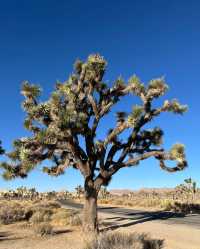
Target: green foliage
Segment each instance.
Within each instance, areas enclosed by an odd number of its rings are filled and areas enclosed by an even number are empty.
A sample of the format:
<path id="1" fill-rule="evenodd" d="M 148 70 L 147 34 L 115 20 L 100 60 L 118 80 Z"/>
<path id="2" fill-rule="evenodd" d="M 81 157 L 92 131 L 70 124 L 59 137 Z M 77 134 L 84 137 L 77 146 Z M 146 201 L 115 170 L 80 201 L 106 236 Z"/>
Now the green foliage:
<path id="1" fill-rule="evenodd" d="M 143 112 L 144 108 L 143 107 L 139 105 L 135 105 L 133 108 L 132 112 L 128 117 L 128 123 L 132 126 L 134 126 L 141 116 Z"/>
<path id="2" fill-rule="evenodd" d="M 131 89 L 132 93 L 138 96 L 142 95 L 140 94 L 143 93 L 145 92 L 145 88 L 144 84 L 142 84 L 139 78 L 135 75 L 133 75 L 129 80 L 129 85 L 131 85 Z"/>
<path id="3" fill-rule="evenodd" d="M 194 201 L 195 195 L 197 192 L 197 184 L 191 177 L 186 179 L 185 178 L 184 183 L 183 183 L 177 186 L 176 189 L 177 193 L 182 195 L 186 197 L 187 201 L 187 202 L 192 201 Z"/>
<path id="4" fill-rule="evenodd" d="M 103 57 L 98 54 L 93 54 L 89 56 L 87 61 L 88 62 L 83 65 L 82 64 L 82 69 L 86 70 L 85 71 L 85 79 L 88 81 L 97 81 L 101 80 L 105 71 L 107 62 L 105 61 Z"/>
<path id="5" fill-rule="evenodd" d="M 151 140 L 153 145 L 159 146 L 161 145 L 163 141 L 162 142 L 163 132 L 159 127 L 157 127 L 152 130 L 150 136 L 151 134 Z"/>
<path id="6" fill-rule="evenodd" d="M 170 153 L 171 158 L 172 160 L 176 160 L 177 162 L 177 167 L 181 170 L 185 168 L 186 166 L 187 168 L 187 162 L 185 158 L 185 146 L 182 144 L 176 144 L 174 145 L 173 145 L 169 153 Z"/>
<path id="7" fill-rule="evenodd" d="M 164 106 L 167 111 L 172 112 L 176 114 L 182 114 L 188 110 L 188 106 L 186 105 L 182 105 L 177 101 L 179 100 L 174 99 L 170 102 L 166 100 L 164 103 Z"/>
<path id="8" fill-rule="evenodd" d="M 23 144 L 22 139 L 17 139 L 13 141 L 13 147 L 17 149 L 18 148 L 20 148 Z"/>
<path id="9" fill-rule="evenodd" d="M 159 127 L 155 127 L 154 129 L 142 131 L 141 134 L 141 140 L 144 141 L 148 140 L 151 144 L 151 145 L 160 146 L 163 142 L 162 137 L 163 139 L 163 132 Z"/>
<path id="10" fill-rule="evenodd" d="M 165 94 L 165 93 L 168 89 L 168 85 L 165 82 L 163 77 L 155 79 L 154 79 L 149 82 L 148 89 L 147 88 L 148 94 L 148 98 L 157 98 Z"/>
<path id="11" fill-rule="evenodd" d="M 15 168 L 11 165 L 5 162 L 2 162 L 0 165 L 1 167 L 4 171 L 2 175 L 2 177 L 6 180 L 10 180 L 14 178 L 15 176 Z"/>
<path id="12" fill-rule="evenodd" d="M 22 85 L 22 89 L 21 91 L 22 95 L 23 95 L 28 98 L 34 97 L 35 98 L 39 97 L 41 93 L 41 88 L 38 86 L 31 84 L 27 81 L 24 81 Z"/>
<path id="13" fill-rule="evenodd" d="M 11 171 L 7 169 L 6 169 L 3 173 L 2 175 L 3 179 L 9 181 L 7 180 L 11 180 L 15 178 L 16 177 L 14 173 Z"/>
<path id="14" fill-rule="evenodd" d="M 107 63 L 105 59 L 104 60 L 103 56 L 101 56 L 98 54 L 91 54 L 93 55 L 89 55 L 88 58 L 87 63 L 87 67 L 93 70 L 97 73 L 100 73 L 105 70 Z"/>
<path id="15" fill-rule="evenodd" d="M 118 77 L 114 83 L 114 86 L 116 89 L 123 90 L 126 86 L 124 79 L 120 76 L 121 77 Z"/>
<path id="16" fill-rule="evenodd" d="M 138 119 L 141 115 L 143 112 L 143 107 L 138 105 L 135 105 L 133 108 L 132 114 L 134 119 Z"/>
<path id="17" fill-rule="evenodd" d="M 171 156 L 175 159 L 178 160 L 182 160 L 185 156 L 185 146 L 182 144 L 177 144 L 173 145 L 173 146 L 170 151 Z"/>
<path id="18" fill-rule="evenodd" d="M 74 70 L 79 74 L 80 74 L 82 70 L 83 62 L 81 60 L 77 59 L 74 64 Z"/>

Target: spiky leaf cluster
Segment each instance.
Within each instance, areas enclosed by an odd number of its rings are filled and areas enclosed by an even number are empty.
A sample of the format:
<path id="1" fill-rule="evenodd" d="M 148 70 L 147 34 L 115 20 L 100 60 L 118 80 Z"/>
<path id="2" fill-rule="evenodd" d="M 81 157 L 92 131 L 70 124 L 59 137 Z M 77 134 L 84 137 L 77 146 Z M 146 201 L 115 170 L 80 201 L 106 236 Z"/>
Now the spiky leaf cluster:
<path id="1" fill-rule="evenodd" d="M 182 144 L 177 144 L 173 145 L 173 146 L 170 151 L 170 153 L 173 158 L 181 160 L 184 156 L 185 158 L 185 146 Z"/>
<path id="2" fill-rule="evenodd" d="M 84 65 L 86 70 L 86 80 L 91 81 L 101 81 L 104 74 L 106 68 L 106 64 L 107 64 L 104 58 L 98 54 L 93 54 L 88 57 L 88 59 L 87 64 Z"/>
<path id="3" fill-rule="evenodd" d="M 39 97 L 41 93 L 41 89 L 40 87 L 33 84 L 31 84 L 27 81 L 24 81 L 22 87 L 21 94 L 23 95 L 27 98 L 35 98 Z"/>
<path id="4" fill-rule="evenodd" d="M 188 106 L 186 105 L 181 105 L 178 101 L 177 99 L 174 99 L 171 101 L 166 100 L 164 103 L 164 106 L 165 110 L 170 111 L 168 112 L 172 112 L 176 114 L 182 114 L 188 110 Z"/>
<path id="5" fill-rule="evenodd" d="M 131 87 L 131 92 L 138 96 L 139 96 L 143 93 L 145 93 L 145 88 L 144 84 L 142 84 L 139 78 L 135 75 L 133 75 L 129 80 L 129 84 Z"/>
<path id="6" fill-rule="evenodd" d="M 142 114 L 144 109 L 143 106 L 137 105 L 136 104 L 133 108 L 132 112 L 128 117 L 128 123 L 131 125 L 129 126 L 134 126 L 140 118 Z"/>
<path id="7" fill-rule="evenodd" d="M 142 131 L 140 136 L 141 136 L 139 140 L 140 141 L 145 141 L 147 145 L 149 142 L 149 145 L 159 146 L 162 145 L 163 141 L 163 134 L 164 134 L 162 130 L 158 127 L 156 127 L 153 129 Z"/>
<path id="8" fill-rule="evenodd" d="M 181 168 L 185 168 L 187 165 L 187 163 L 185 157 L 185 146 L 182 144 L 178 144 L 178 143 L 174 145 L 173 145 L 169 153 L 170 153 L 171 158 L 174 160 L 178 161 L 178 166 L 181 170 Z"/>
<path id="9" fill-rule="evenodd" d="M 152 99 L 153 98 L 157 98 L 165 94 L 165 93 L 168 89 L 168 85 L 165 82 L 163 77 L 155 79 L 154 79 L 150 81 L 147 89 L 147 94 L 148 98 Z"/>
<path id="10" fill-rule="evenodd" d="M 114 88 L 120 90 L 124 90 L 126 86 L 124 79 L 120 76 L 121 77 L 118 77 L 114 83 Z"/>

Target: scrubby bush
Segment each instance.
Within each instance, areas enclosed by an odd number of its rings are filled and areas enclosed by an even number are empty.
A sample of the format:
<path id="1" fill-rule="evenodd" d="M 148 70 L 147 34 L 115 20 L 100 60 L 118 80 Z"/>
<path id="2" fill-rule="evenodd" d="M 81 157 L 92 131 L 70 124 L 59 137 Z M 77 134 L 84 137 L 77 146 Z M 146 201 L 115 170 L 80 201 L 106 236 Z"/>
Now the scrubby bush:
<path id="1" fill-rule="evenodd" d="M 41 208 L 56 209 L 61 208 L 61 206 L 58 202 L 54 201 L 39 201 L 41 202 L 36 202 L 35 205 L 35 207 Z"/>
<path id="2" fill-rule="evenodd" d="M 82 218 L 79 214 L 75 214 L 77 215 L 70 216 L 69 220 L 69 224 L 72 226 L 81 226 L 82 224 Z"/>
<path id="3" fill-rule="evenodd" d="M 56 211 L 52 216 L 51 219 L 52 217 L 52 222 L 57 225 L 69 225 L 71 220 L 71 217 L 76 216 L 78 213 L 78 211 L 70 209 L 66 209 L 62 208 L 57 210 Z"/>
<path id="4" fill-rule="evenodd" d="M 53 233 L 53 228 L 51 224 L 47 222 L 43 222 L 41 223 L 40 223 L 34 226 L 34 230 L 35 234 L 41 236 L 52 235 Z"/>
<path id="5" fill-rule="evenodd" d="M 19 205 L 15 203 L 4 202 L 0 209 L 0 223 L 3 224 L 8 224 L 13 223 L 19 221 L 26 220 L 27 216 L 26 209 L 20 205 Z"/>
<path id="6" fill-rule="evenodd" d="M 138 235 L 140 234 L 132 233 L 112 232 L 106 232 L 108 233 L 103 233 L 99 235 L 100 236 L 95 235 L 88 237 L 83 248 L 86 249 L 159 249 L 163 248 L 163 240 L 155 240 L 151 239 L 148 235 L 144 234 Z"/>
<path id="7" fill-rule="evenodd" d="M 189 213 L 200 213 L 200 204 L 191 203 L 187 203 L 175 202 L 172 207 L 172 211 L 186 214 Z"/>
<path id="8" fill-rule="evenodd" d="M 25 201 L 21 202 L 17 201 L 0 201 L 0 224 L 8 224 L 17 222 L 22 221 L 27 221 L 28 225 L 33 226 L 50 222 L 54 225 L 61 225 L 66 226 L 64 225 L 78 226 L 82 224 L 82 220 L 79 215 L 79 211 L 71 209 L 67 209 L 61 208 L 57 202 L 31 201 Z"/>
<path id="9" fill-rule="evenodd" d="M 161 208 L 162 208 L 166 211 L 171 211 L 173 208 L 173 202 L 170 200 L 162 200 L 161 203 Z"/>
<path id="10" fill-rule="evenodd" d="M 29 221 L 34 224 L 40 223 L 42 222 L 46 222 L 50 221 L 51 217 L 51 212 L 46 212 L 46 210 L 43 211 L 42 209 L 42 211 L 38 211 L 33 214 Z"/>
<path id="11" fill-rule="evenodd" d="M 50 221 L 52 215 L 60 209 L 60 205 L 56 202 L 41 202 L 26 201 L 20 202 L 22 201 L 1 201 L 0 204 L 0 223 L 3 224 L 7 224 L 14 223 L 20 221 L 31 221 L 29 222 L 34 223 L 45 222 Z"/>
<path id="12" fill-rule="evenodd" d="M 33 202 L 29 205 L 28 205 L 27 209 L 32 211 L 33 213 L 43 211 L 48 212 L 52 214 L 53 212 L 61 207 L 59 203 L 55 202 L 47 201 L 41 201 L 39 202 Z"/>

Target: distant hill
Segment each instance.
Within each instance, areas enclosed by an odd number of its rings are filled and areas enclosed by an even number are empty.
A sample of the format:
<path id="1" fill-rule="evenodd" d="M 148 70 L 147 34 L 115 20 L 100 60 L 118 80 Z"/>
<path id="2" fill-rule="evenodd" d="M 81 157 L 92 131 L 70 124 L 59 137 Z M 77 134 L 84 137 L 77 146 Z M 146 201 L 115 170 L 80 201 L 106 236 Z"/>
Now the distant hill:
<path id="1" fill-rule="evenodd" d="M 132 192 L 138 193 L 139 192 L 144 192 L 149 193 L 155 191 L 153 192 L 162 193 L 172 192 L 170 191 L 174 190 L 174 188 L 142 188 L 138 190 L 128 189 L 113 189 L 109 190 L 110 193 L 114 195 L 118 195 L 120 196 L 126 194 L 128 194 Z"/>
<path id="2" fill-rule="evenodd" d="M 134 190 L 126 189 L 113 189 L 109 190 L 110 193 L 114 195 L 119 195 L 119 196 L 124 194 L 128 194 L 132 192 L 134 192 Z"/>

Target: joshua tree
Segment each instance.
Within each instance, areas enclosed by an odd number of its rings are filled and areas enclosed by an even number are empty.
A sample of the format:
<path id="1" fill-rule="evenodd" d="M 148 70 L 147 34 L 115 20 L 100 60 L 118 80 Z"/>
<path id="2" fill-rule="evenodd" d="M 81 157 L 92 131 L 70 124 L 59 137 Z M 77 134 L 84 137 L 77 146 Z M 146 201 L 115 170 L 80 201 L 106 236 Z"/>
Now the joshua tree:
<path id="1" fill-rule="evenodd" d="M 107 63 L 104 58 L 97 54 L 89 56 L 85 62 L 77 60 L 74 67 L 74 73 L 63 83 L 57 82 L 55 90 L 46 102 L 39 102 L 40 88 L 26 81 L 23 84 L 21 93 L 24 95 L 23 109 L 27 114 L 24 124 L 25 128 L 32 132 L 32 136 L 22 138 L 15 140 L 13 144 L 14 150 L 6 155 L 11 159 L 11 162 L 4 162 L 0 165 L 4 170 L 3 176 L 7 179 L 11 179 L 15 177 L 24 177 L 39 164 L 47 159 L 53 162 L 52 167 L 43 167 L 43 171 L 50 175 L 57 176 L 63 174 L 65 170 L 70 166 L 80 171 L 84 178 L 85 205 L 84 208 L 84 229 L 89 230 L 98 230 L 97 211 L 97 197 L 101 186 L 107 186 L 113 175 L 123 168 L 137 166 L 142 160 L 153 157 L 158 161 L 161 169 L 171 172 L 182 170 L 187 166 L 184 150 L 184 145 L 180 144 L 176 144 L 168 151 L 164 150 L 162 143 L 163 131 L 157 127 L 150 129 L 145 128 L 145 125 L 149 123 L 163 112 L 172 112 L 176 114 L 182 114 L 187 110 L 187 106 L 180 105 L 177 100 L 166 101 L 159 107 L 153 107 L 153 101 L 163 95 L 164 95 L 168 88 L 163 77 L 151 80 L 147 85 L 142 84 L 138 77 L 132 76 L 127 83 L 120 77 L 116 79 L 111 87 L 104 83 L 103 78 L 106 68 Z M 114 105 L 122 100 L 123 96 L 130 95 L 139 97 L 141 105 L 134 105 L 130 113 L 119 112 L 116 116 L 116 124 L 112 129 L 108 131 L 108 135 L 99 140 L 96 137 L 99 127 L 99 123 L 109 112 Z M 167 166 L 165 162 L 167 159 L 178 162 L 174 167 Z"/>
<path id="2" fill-rule="evenodd" d="M 184 180 L 185 184 L 187 187 L 192 196 L 193 201 L 195 196 L 195 195 L 197 192 L 197 183 L 194 181 L 193 181 L 191 177 L 189 178 Z"/>
<path id="3" fill-rule="evenodd" d="M 84 194 L 84 190 L 82 186 L 80 185 L 79 185 L 75 188 L 76 192 L 76 196 L 80 199 L 81 195 Z"/>
<path id="4" fill-rule="evenodd" d="M 106 187 L 101 187 L 99 194 L 99 196 L 103 199 L 107 199 L 110 195 L 110 194 Z"/>
<path id="5" fill-rule="evenodd" d="M 176 188 L 176 190 L 178 194 L 182 194 L 184 198 L 185 196 L 187 200 L 187 202 L 192 201 L 194 201 L 196 193 L 197 193 L 197 184 L 196 182 L 191 179 L 193 178 L 187 178 L 189 179 L 185 179 L 183 184 L 178 185 Z"/>
<path id="6" fill-rule="evenodd" d="M 17 196 L 18 197 L 23 199 L 25 195 L 25 193 L 29 190 L 25 187 L 21 186 L 22 187 L 18 187 L 15 191 Z"/>

